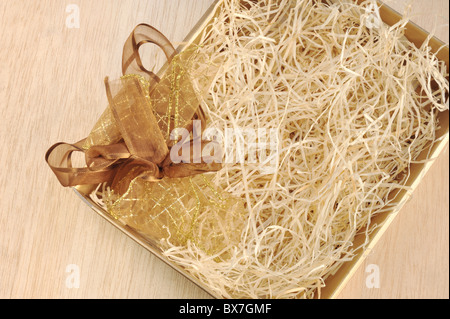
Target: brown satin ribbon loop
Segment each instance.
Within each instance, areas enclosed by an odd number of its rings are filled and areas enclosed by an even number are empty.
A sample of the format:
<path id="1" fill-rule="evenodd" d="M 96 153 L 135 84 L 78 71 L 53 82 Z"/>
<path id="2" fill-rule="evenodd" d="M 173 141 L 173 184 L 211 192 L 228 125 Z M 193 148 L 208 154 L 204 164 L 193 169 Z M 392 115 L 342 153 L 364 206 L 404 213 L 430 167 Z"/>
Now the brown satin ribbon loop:
<path id="1" fill-rule="evenodd" d="M 114 174 L 114 170 L 112 168 L 117 162 L 117 160 L 107 161 L 91 167 L 73 167 L 72 162 L 72 154 L 75 152 L 85 152 L 81 147 L 83 140 L 75 144 L 59 143 L 52 146 L 47 152 L 45 158 L 46 161 L 62 185 L 66 187 L 72 186 L 85 185 L 99 184 L 112 178 Z"/>
<path id="2" fill-rule="evenodd" d="M 134 30 L 126 41 L 123 52 L 122 65 L 122 70 L 124 75 L 131 74 L 138 74 L 150 81 L 154 81 L 159 82 L 159 77 L 144 67 L 139 52 L 139 48 L 146 43 L 151 43 L 160 47 L 163 51 L 169 63 L 176 54 L 176 50 L 170 42 L 161 32 L 149 25 L 145 24 L 139 24 Z"/>

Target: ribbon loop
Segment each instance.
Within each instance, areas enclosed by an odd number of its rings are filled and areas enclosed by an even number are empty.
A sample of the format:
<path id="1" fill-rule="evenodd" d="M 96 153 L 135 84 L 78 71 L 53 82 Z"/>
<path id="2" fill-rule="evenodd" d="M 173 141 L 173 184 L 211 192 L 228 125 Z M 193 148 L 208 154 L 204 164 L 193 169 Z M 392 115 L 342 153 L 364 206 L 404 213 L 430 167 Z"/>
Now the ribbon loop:
<path id="1" fill-rule="evenodd" d="M 109 102 L 109 106 L 121 135 L 130 153 L 140 158 L 159 164 L 165 159 L 169 151 L 159 127 L 151 106 L 145 97 L 139 81 L 135 78 L 127 77 L 112 83 L 105 79 L 106 92 Z"/>
<path id="2" fill-rule="evenodd" d="M 84 140 L 75 144 L 59 143 L 52 146 L 47 152 L 45 156 L 45 160 L 58 179 L 61 184 L 65 187 L 83 185 L 99 184 L 112 179 L 114 172 L 112 168 L 117 162 L 117 160 L 110 160 L 98 163 L 94 166 L 77 168 L 78 167 L 73 167 L 71 157 L 74 152 L 85 152 L 82 147 Z"/>
<path id="3" fill-rule="evenodd" d="M 145 24 L 139 24 L 133 31 L 125 43 L 123 51 L 122 64 L 122 70 L 124 75 L 131 74 L 137 74 L 142 76 L 149 81 L 159 82 L 159 78 L 155 74 L 144 67 L 139 53 L 139 49 L 143 44 L 150 43 L 157 45 L 162 49 L 169 63 L 176 54 L 176 50 L 170 42 L 161 32 L 149 25 Z"/>

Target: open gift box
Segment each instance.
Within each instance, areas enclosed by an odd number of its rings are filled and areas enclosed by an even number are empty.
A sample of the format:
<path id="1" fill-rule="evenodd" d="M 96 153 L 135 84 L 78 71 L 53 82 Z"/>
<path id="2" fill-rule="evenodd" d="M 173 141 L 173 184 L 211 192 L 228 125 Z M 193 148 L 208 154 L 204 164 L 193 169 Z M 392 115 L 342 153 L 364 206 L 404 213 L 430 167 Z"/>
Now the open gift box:
<path id="1" fill-rule="evenodd" d="M 373 217 L 370 222 L 379 226 L 367 233 L 362 231 L 356 236 L 353 243 L 354 247 L 360 247 L 365 242 L 364 248 L 359 248 L 352 259 L 344 263 L 331 275 L 324 279 L 324 286 L 320 292 L 320 298 L 335 298 L 367 256 L 368 252 L 372 249 L 402 208 L 433 163 L 448 143 L 448 110 L 439 113 L 438 118 L 440 127 L 436 132 L 436 142 L 420 156 L 417 160 L 428 158 L 432 159 L 421 163 L 414 163 L 410 165 L 409 176 L 406 184 L 407 188 L 390 195 L 396 198 L 396 206 Z M 118 219 L 113 217 L 109 212 L 90 196 L 91 187 L 77 186 L 73 189 L 93 210 L 127 235 L 170 266 L 178 271 L 214 297 L 219 298 L 223 297 L 212 287 L 207 286 L 198 278 L 187 271 L 180 265 L 166 258 L 158 243 Z M 224 1 L 216 2 L 204 16 L 187 38 L 185 44 L 176 51 L 181 52 L 192 45 L 198 45 L 203 32 L 212 26 L 221 9 Z M 419 48 L 427 38 L 429 34 L 411 22 L 406 26 L 404 36 L 412 43 Z M 437 58 L 446 64 L 448 73 L 449 57 L 448 47 L 436 38 L 432 38 L 429 42 L 432 51 L 436 53 Z M 401 16 L 389 7 L 381 4 L 379 12 L 382 21 L 388 25 L 393 25 L 401 20 Z M 157 76 L 163 77 L 168 68 L 164 66 Z"/>

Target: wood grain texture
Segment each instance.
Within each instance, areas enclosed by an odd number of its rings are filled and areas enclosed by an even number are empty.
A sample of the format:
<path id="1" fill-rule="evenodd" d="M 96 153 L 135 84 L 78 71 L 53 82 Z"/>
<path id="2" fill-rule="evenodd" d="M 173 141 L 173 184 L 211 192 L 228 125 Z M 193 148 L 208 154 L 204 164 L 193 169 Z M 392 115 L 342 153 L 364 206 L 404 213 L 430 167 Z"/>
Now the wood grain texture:
<path id="1" fill-rule="evenodd" d="M 156 27 L 175 43 L 181 42 L 211 4 L 213 0 L 67 0 L 2 0 L 0 4 L 0 114 L 4 122 L 0 126 L 0 275 L 0 298 L 211 298 L 206 293 L 152 255 L 101 218 L 76 197 L 71 189 L 62 188 L 45 163 L 44 155 L 48 147 L 59 141 L 76 142 L 87 134 L 106 106 L 103 80 L 106 75 L 112 78 L 120 76 L 122 45 L 135 25 L 144 22 Z M 447 151 L 437 161 L 415 193 L 413 198 L 403 210 L 362 267 L 341 294 L 341 298 L 449 298 L 449 260 L 448 179 L 449 156 Z M 448 2 L 444 0 L 424 1 L 414 0 L 413 11 L 421 14 L 412 19 L 430 31 L 434 24 L 448 24 Z M 379 289 L 367 289 L 365 265 L 374 264 L 379 265 L 381 280 Z M 80 10 L 80 29 L 70 29 L 66 26 L 68 4 L 76 4 Z M 70 277 L 70 265 L 76 265 L 80 271 L 80 288 L 68 288 L 67 281 Z M 437 28 L 437 35 L 448 43 L 448 28 Z M 391 1 L 390 5 L 400 9 L 407 1 Z"/>

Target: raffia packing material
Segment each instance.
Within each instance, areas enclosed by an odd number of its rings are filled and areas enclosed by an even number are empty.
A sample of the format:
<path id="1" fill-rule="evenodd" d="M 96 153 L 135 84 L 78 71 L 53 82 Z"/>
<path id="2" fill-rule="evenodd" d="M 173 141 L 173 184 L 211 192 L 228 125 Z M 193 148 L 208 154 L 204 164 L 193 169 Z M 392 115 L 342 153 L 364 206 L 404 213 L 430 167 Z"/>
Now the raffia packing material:
<path id="1" fill-rule="evenodd" d="M 321 298 L 334 297 L 339 291 L 365 257 L 364 253 L 370 250 L 388 226 L 410 195 L 432 163 L 432 161 L 427 161 L 426 163 L 412 164 L 408 181 L 409 189 L 400 192 L 397 196 L 397 206 L 390 210 L 376 216 L 372 219 L 372 223 L 379 225 L 379 227 L 371 231 L 367 236 L 363 233 L 355 238 L 354 245 L 357 247 L 366 242 L 365 249 L 361 249 L 352 260 L 345 263 L 337 269 L 334 275 L 325 279 L 325 286 L 321 291 Z M 181 267 L 173 262 L 169 262 L 155 242 L 150 241 L 144 236 L 128 226 L 124 225 L 115 219 L 101 207 L 90 198 L 87 194 L 83 194 L 83 188 L 77 190 L 90 205 L 96 211 L 156 255 L 184 274 L 189 278 L 214 296 L 219 297 L 223 297 L 210 287 L 204 285 L 199 279 L 194 277 Z M 436 133 L 436 139 L 438 140 L 427 153 L 422 155 L 422 157 L 427 156 L 433 159 L 438 155 L 445 146 L 448 140 L 448 110 L 439 114 L 439 123 L 441 127 Z M 217 3 L 205 17 L 197 30 L 188 39 L 194 43 L 199 40 L 199 34 L 206 28 L 211 27 L 210 23 L 217 14 L 223 1 Z M 412 42 L 417 45 L 424 41 L 427 33 L 410 23 L 406 29 L 405 36 Z M 442 48 L 442 44 L 437 39 L 433 39 L 429 42 L 433 50 L 438 51 L 438 58 L 444 61 L 448 65 L 448 47 Z M 383 6 L 380 10 L 380 14 L 384 22 L 391 25 L 400 20 L 399 16 L 387 7 Z"/>

